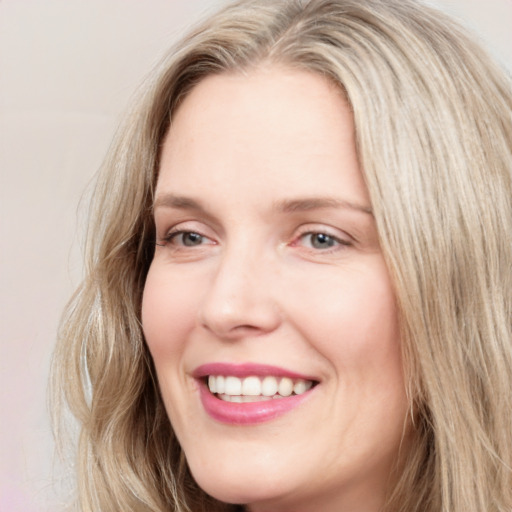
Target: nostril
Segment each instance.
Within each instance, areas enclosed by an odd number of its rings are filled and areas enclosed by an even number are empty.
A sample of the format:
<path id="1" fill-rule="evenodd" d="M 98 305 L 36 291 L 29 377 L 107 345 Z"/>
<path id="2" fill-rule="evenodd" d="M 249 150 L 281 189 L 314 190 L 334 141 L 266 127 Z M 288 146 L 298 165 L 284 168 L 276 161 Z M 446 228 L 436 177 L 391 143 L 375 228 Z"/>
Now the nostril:
<path id="1" fill-rule="evenodd" d="M 273 331 L 280 325 L 280 315 L 270 312 L 252 310 L 245 312 L 240 310 L 237 314 L 212 314 L 211 310 L 208 314 L 203 314 L 200 319 L 200 325 L 221 339 L 232 340 L 244 337 L 253 337 L 263 335 Z"/>
<path id="2" fill-rule="evenodd" d="M 240 268 L 240 253 L 237 258 L 226 256 L 216 274 L 211 281 L 198 311 L 198 324 L 213 333 L 220 338 L 233 339 L 245 336 L 254 336 L 260 333 L 270 332 L 277 328 L 280 323 L 280 316 L 273 287 L 259 282 L 257 272 L 249 272 L 245 269 Z"/>

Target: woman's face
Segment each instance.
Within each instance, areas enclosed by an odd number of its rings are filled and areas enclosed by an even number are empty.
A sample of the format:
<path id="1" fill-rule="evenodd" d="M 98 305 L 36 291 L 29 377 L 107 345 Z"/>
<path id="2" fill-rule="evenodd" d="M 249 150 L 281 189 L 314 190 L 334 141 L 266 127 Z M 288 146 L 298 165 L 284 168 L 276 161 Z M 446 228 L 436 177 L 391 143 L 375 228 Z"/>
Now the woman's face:
<path id="1" fill-rule="evenodd" d="M 352 115 L 339 90 L 319 75 L 269 66 L 243 74 L 224 74 L 203 79 L 180 106 L 164 142 L 155 202 L 157 245 L 145 286 L 142 316 L 144 332 L 154 361 L 165 406 L 195 479 L 205 491 L 222 501 L 247 504 L 250 511 L 377 511 L 384 499 L 403 434 L 407 407 L 402 371 L 396 307 L 391 282 L 380 248 L 369 197 L 356 156 Z"/>

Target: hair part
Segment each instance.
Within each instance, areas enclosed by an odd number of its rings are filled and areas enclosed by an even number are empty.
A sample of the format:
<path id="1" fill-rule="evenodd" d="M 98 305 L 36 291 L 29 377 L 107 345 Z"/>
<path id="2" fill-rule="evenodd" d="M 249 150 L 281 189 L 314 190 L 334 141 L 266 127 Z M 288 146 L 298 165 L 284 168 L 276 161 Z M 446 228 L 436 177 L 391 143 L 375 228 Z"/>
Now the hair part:
<path id="1" fill-rule="evenodd" d="M 79 492 L 81 511 L 227 511 L 235 508 L 215 501 L 199 490 L 189 472 L 162 403 L 151 358 L 144 341 L 140 321 L 141 297 L 154 243 L 152 207 L 161 143 L 177 108 L 190 91 L 206 76 L 229 72 L 245 72 L 258 65 L 288 66 L 323 75 L 340 87 L 353 110 L 358 154 L 371 199 L 383 253 L 394 283 L 400 317 L 405 372 L 415 437 L 415 448 L 403 454 L 401 478 L 390 494 L 386 510 L 397 512 L 504 512 L 512 508 L 512 209 L 512 96 L 510 82 L 461 28 L 437 11 L 409 0 L 321 0 L 299 1 L 244 0 L 230 4 L 197 28 L 166 56 L 143 86 L 106 159 L 96 187 L 88 236 L 85 278 L 65 311 L 53 365 L 53 383 L 57 412 L 67 403 L 81 425 L 78 453 Z"/>

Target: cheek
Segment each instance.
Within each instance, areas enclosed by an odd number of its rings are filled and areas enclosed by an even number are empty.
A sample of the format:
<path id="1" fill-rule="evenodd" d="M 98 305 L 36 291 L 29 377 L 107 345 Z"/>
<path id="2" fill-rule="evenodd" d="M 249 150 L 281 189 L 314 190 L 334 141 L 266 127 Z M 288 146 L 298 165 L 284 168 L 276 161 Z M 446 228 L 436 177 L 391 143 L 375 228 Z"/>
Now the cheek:
<path id="1" fill-rule="evenodd" d="M 403 386 L 401 351 L 396 304 L 391 284 L 384 266 L 375 266 L 369 269 L 360 269 L 337 273 L 324 283 L 319 281 L 317 286 L 294 292 L 294 308 L 296 312 L 293 316 L 300 319 L 300 327 L 304 335 L 331 364 L 336 373 L 345 381 L 349 376 L 358 380 L 358 386 L 366 382 L 369 386 L 392 381 L 399 386 Z"/>
<path id="2" fill-rule="evenodd" d="M 294 305 L 303 335 L 329 365 L 335 378 L 332 382 L 337 398 L 336 414 L 343 418 L 347 410 L 354 410 L 362 418 L 374 418 L 373 422 L 392 422 L 397 432 L 401 430 L 407 405 L 403 374 L 400 335 L 395 297 L 385 268 L 382 264 L 365 268 L 351 268 L 331 276 L 330 286 L 309 287 L 309 291 L 302 293 L 303 301 L 296 300 Z M 307 315 L 298 315 L 300 311 L 308 311 Z"/>
<path id="3" fill-rule="evenodd" d="M 164 272 L 157 266 L 152 266 L 148 273 L 144 289 L 142 304 L 142 325 L 146 341 L 157 367 L 166 359 L 173 359 L 176 354 L 182 351 L 187 334 L 193 327 L 197 316 L 197 292 L 193 286 L 179 283 L 179 278 L 175 277 L 169 272 Z"/>

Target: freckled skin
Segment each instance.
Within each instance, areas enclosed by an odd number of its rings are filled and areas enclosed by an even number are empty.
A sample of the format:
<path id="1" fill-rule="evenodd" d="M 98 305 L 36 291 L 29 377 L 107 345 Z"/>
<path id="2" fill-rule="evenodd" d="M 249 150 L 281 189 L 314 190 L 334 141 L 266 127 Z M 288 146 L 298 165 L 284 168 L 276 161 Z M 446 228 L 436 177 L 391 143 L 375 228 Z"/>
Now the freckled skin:
<path id="1" fill-rule="evenodd" d="M 155 364 L 166 409 L 198 484 L 221 501 L 247 504 L 251 512 L 377 512 L 381 507 L 403 432 L 407 406 L 403 380 L 396 307 L 391 282 L 380 250 L 373 215 L 350 206 L 372 207 L 356 157 L 352 116 L 339 91 L 321 77 L 301 71 L 266 66 L 245 74 L 225 74 L 207 78 L 198 84 L 180 107 L 164 143 L 155 201 L 170 194 L 194 200 L 170 205 L 164 201 L 154 209 L 158 243 L 145 285 L 142 316 L 144 331 Z M 206 413 L 199 398 L 198 385 L 192 374 L 199 365 L 213 362 L 269 364 L 314 377 L 319 382 L 309 400 L 278 418 L 258 425 L 243 426 L 220 423 Z M 330 206 L 289 209 L 278 206 L 294 200 L 326 197 L 337 201 Z"/>

